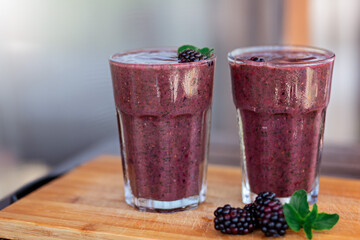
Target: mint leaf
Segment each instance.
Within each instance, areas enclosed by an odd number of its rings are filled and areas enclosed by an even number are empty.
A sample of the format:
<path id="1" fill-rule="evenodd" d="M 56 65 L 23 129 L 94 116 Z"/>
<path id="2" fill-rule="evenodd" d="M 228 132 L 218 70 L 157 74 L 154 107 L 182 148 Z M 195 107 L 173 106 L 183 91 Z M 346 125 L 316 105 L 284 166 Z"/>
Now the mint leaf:
<path id="1" fill-rule="evenodd" d="M 286 221 L 289 227 L 296 232 L 300 230 L 302 225 L 303 220 L 299 213 L 297 212 L 293 206 L 289 204 L 285 204 L 283 207 L 283 211 L 285 216 Z"/>
<path id="2" fill-rule="evenodd" d="M 179 47 L 177 51 L 179 53 L 180 53 L 185 50 L 191 49 L 197 51 L 198 51 L 200 50 L 196 47 L 192 45 L 184 45 L 180 47 Z"/>
<path id="3" fill-rule="evenodd" d="M 311 212 L 307 214 L 307 215 L 304 220 L 304 224 L 310 224 L 311 227 L 312 225 L 315 221 L 318 215 L 318 207 L 316 203 L 313 206 L 313 208 Z"/>
<path id="4" fill-rule="evenodd" d="M 204 55 L 208 57 L 209 58 L 211 57 L 214 51 L 214 49 L 210 49 L 207 47 L 203 47 L 205 48 L 200 49 L 192 45 L 184 45 L 180 47 L 179 47 L 177 51 L 179 53 L 183 52 L 185 50 L 191 49 L 195 51 L 199 52 Z"/>
<path id="5" fill-rule="evenodd" d="M 208 57 L 209 59 L 213 53 L 214 49 L 210 49 L 206 47 L 198 50 L 201 54 L 202 54 Z"/>
<path id="6" fill-rule="evenodd" d="M 309 212 L 309 205 L 307 201 L 307 193 L 305 190 L 301 189 L 301 190 L 296 191 L 292 196 L 290 200 L 290 206 L 291 204 L 298 213 L 299 213 L 302 218 L 305 218 Z"/>
<path id="7" fill-rule="evenodd" d="M 339 215 L 337 214 L 331 214 L 323 213 L 319 213 L 317 217 L 314 222 L 313 221 L 312 228 L 315 230 L 329 230 L 337 223 L 339 219 Z"/>
<path id="8" fill-rule="evenodd" d="M 312 226 L 316 219 L 318 215 L 318 209 L 317 204 L 314 204 L 313 207 L 312 211 L 306 215 L 305 220 L 304 218 L 304 223 L 303 227 L 305 232 L 308 239 L 312 239 Z"/>
<path id="9" fill-rule="evenodd" d="M 205 55 L 210 51 L 210 49 L 206 47 L 205 48 L 199 49 L 199 52 Z"/>
<path id="10" fill-rule="evenodd" d="M 304 231 L 306 235 L 306 236 L 308 239 L 312 239 L 313 235 L 312 234 L 312 230 L 311 225 L 305 224 L 304 223 L 303 229 L 304 227 Z"/>

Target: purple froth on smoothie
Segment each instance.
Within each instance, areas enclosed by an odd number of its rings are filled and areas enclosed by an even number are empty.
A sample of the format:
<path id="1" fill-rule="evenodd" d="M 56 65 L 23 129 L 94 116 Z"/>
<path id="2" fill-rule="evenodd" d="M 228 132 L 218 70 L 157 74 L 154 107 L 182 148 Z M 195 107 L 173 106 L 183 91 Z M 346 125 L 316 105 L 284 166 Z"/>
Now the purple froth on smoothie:
<path id="1" fill-rule="evenodd" d="M 229 58 L 232 77 L 233 97 L 238 113 L 240 132 L 240 140 L 246 164 L 248 179 L 251 191 L 257 194 L 263 191 L 274 191 L 278 197 L 290 197 L 297 189 L 304 189 L 308 192 L 312 192 L 319 167 L 326 110 L 329 100 L 334 56 L 330 55 L 324 51 L 312 51 L 308 49 L 286 47 L 282 49 L 276 48 L 259 51 L 233 53 Z M 264 62 L 256 62 L 250 60 L 253 56 L 264 59 Z"/>
<path id="2" fill-rule="evenodd" d="M 115 54 L 110 61 L 116 107 L 117 109 L 121 149 L 125 179 L 135 197 L 163 201 L 172 201 L 199 195 L 206 187 L 206 171 L 210 123 L 214 68 L 214 58 L 194 63 L 178 63 L 176 50 L 142 50 L 123 54 Z"/>

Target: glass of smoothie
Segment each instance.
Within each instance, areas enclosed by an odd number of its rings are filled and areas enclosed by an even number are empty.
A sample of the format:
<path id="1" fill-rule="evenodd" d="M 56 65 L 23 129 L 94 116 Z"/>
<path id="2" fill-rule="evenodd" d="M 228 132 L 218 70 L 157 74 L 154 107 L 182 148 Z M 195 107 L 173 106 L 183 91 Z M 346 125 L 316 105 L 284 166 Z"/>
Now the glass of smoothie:
<path id="1" fill-rule="evenodd" d="M 260 46 L 236 49 L 228 54 L 232 80 L 233 100 L 237 110 L 240 140 L 242 179 L 242 201 L 249 204 L 261 192 L 274 192 L 282 202 L 288 202 L 290 197 L 296 190 L 303 189 L 307 191 L 309 204 L 317 201 L 319 185 L 319 167 L 321 159 L 326 109 L 329 102 L 333 67 L 335 56 L 333 52 L 327 50 L 309 47 L 293 46 Z"/>
<path id="2" fill-rule="evenodd" d="M 125 202 L 141 211 L 172 212 L 195 208 L 206 199 L 206 178 L 210 128 L 211 112 L 215 59 L 215 54 L 207 59 L 194 62 L 178 63 L 177 49 L 144 49 L 115 54 L 109 59 L 111 71 L 119 132 L 125 191 Z"/>

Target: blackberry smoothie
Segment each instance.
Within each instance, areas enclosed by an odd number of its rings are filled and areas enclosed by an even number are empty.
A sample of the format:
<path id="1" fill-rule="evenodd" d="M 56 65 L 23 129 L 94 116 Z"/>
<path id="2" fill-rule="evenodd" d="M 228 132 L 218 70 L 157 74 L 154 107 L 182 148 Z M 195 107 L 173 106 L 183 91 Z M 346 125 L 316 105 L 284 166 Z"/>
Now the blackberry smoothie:
<path id="1" fill-rule="evenodd" d="M 205 200 L 206 186 L 207 157 L 208 152 L 215 57 L 198 62 L 178 63 L 176 50 L 170 49 L 147 49 L 112 55 L 110 62 L 116 107 L 125 185 L 125 197 L 127 203 L 144 211 L 151 211 L 170 212 L 192 208 Z"/>
<path id="2" fill-rule="evenodd" d="M 233 98 L 238 114 L 241 153 L 243 201 L 249 203 L 259 193 L 265 191 L 272 191 L 285 202 L 296 190 L 305 189 L 308 193 L 308 200 L 312 203 L 317 201 L 319 179 L 318 178 L 323 139 L 326 109 L 329 102 L 333 65 L 335 56 L 331 51 L 306 47 L 283 46 L 275 47 L 255 47 L 235 50 L 229 54 L 229 61 L 232 79 Z"/>

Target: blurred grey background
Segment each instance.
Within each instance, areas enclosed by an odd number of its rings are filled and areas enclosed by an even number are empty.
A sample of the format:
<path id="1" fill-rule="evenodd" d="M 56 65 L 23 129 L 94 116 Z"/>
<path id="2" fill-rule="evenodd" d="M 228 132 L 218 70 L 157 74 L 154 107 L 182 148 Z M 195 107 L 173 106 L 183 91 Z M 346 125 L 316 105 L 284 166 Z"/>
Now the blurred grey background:
<path id="1" fill-rule="evenodd" d="M 218 57 L 213 102 L 211 146 L 238 146 L 236 117 L 232 99 L 227 53 L 235 48 L 247 46 L 294 43 L 286 37 L 289 31 L 286 26 L 288 1 L 283 0 L 199 0 L 195 1 L 155 0 L 117 0 L 0 0 L 0 181 L 7 184 L 0 185 L 0 197 L 24 183 L 41 175 L 75 155 L 110 138 L 117 137 L 116 120 L 108 58 L 113 53 L 126 50 L 150 47 L 179 46 L 185 44 L 214 47 Z M 356 0 L 314 0 L 307 1 L 306 24 L 307 44 L 333 50 L 336 56 L 331 98 L 326 121 L 325 144 L 349 145 L 360 142 L 360 100 L 359 93 L 360 17 L 358 13 L 360 2 Z"/>

